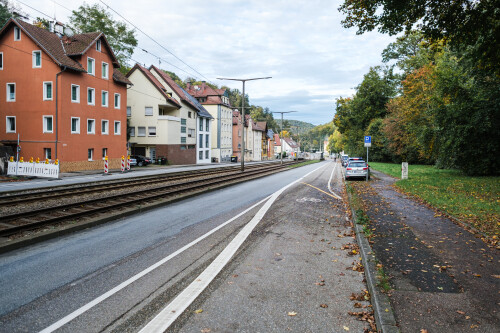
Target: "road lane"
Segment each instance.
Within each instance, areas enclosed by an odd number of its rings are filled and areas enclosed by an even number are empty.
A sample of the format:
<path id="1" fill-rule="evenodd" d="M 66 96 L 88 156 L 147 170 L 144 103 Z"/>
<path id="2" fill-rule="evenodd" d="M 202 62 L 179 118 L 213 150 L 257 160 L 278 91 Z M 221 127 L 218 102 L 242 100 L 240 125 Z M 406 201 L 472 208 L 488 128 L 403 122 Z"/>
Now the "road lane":
<path id="1" fill-rule="evenodd" d="M 189 242 L 265 197 L 293 179 L 298 179 L 315 165 L 296 169 L 261 179 L 205 194 L 152 211 L 122 219 L 113 223 L 43 243 L 18 251 L 0 256 L 0 315 L 0 323 L 14 333 L 18 327 L 30 331 L 43 329 L 68 314 L 103 294 L 157 261 L 174 252 Z M 98 314 L 99 308 L 89 312 L 89 318 L 83 317 L 69 324 L 80 325 L 87 331 L 97 331 L 116 321 L 115 316 L 121 316 L 131 309 L 122 307 L 119 300 L 114 299 L 105 301 L 107 307 L 114 304 L 119 308 L 115 313 L 107 308 L 105 316 Z M 200 248 L 193 251 L 195 260 L 207 260 L 203 256 L 206 251 Z M 181 271 L 190 265 L 179 261 L 171 265 Z M 175 273 L 168 271 L 169 279 L 174 279 Z M 159 287 L 153 283 L 148 290 L 154 290 Z M 238 225 L 231 230 L 227 231 L 226 235 L 236 231 Z M 141 298 L 139 289 L 135 285 L 137 297 Z M 222 240 L 217 239 L 211 242 L 217 244 Z M 135 304 L 138 300 L 132 300 L 130 304 Z M 85 325 L 85 320 L 89 320 L 90 324 Z M 157 282 L 162 283 L 159 276 Z"/>

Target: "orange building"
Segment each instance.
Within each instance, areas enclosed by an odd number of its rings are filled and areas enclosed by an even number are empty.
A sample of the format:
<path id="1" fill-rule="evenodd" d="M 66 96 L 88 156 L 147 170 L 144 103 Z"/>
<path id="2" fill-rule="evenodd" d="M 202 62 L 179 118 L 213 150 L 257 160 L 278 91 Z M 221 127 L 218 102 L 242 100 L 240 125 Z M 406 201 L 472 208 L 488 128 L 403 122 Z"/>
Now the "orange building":
<path id="1" fill-rule="evenodd" d="M 0 31 L 0 144 L 16 147 L 19 134 L 21 150 L 20 154 L 26 161 L 31 157 L 43 159 L 60 160 L 61 172 L 80 170 L 102 169 L 104 156 L 108 155 L 110 168 L 120 168 L 121 156 L 126 154 L 126 119 L 127 85 L 131 82 L 118 70 L 119 64 L 103 33 L 98 32 L 73 35 L 69 36 L 63 35 L 60 26 L 53 29 L 59 33 L 40 28 L 20 20 L 11 18 Z"/>

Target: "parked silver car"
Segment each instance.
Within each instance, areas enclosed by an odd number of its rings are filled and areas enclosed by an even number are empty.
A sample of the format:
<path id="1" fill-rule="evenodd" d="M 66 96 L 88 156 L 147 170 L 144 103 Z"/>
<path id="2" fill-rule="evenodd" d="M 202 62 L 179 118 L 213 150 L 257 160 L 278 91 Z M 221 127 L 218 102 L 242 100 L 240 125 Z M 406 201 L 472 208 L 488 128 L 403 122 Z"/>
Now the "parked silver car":
<path id="1" fill-rule="evenodd" d="M 370 179 L 370 174 L 369 167 L 365 161 L 359 160 L 353 160 L 355 161 L 350 161 L 346 168 L 345 173 L 345 180 L 353 178 L 362 178 L 366 179 L 366 178 L 368 174 L 368 179 Z"/>

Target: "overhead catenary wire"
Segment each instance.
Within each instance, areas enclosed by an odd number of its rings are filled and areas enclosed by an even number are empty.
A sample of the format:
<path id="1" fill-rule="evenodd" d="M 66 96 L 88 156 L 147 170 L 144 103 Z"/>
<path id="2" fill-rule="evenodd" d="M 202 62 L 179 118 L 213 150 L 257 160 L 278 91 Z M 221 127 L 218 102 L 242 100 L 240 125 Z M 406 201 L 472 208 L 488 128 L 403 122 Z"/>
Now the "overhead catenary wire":
<path id="1" fill-rule="evenodd" d="M 139 46 L 133 46 L 136 48 L 156 58 L 159 62 L 163 62 L 168 64 L 173 67 L 181 71 L 188 76 L 195 77 L 200 76 L 204 78 L 209 82 L 216 85 L 205 77 L 205 76 L 189 65 L 155 40 L 135 25 L 121 15 L 108 5 L 102 1 L 101 1 L 106 7 L 115 13 L 132 26 L 139 31 L 149 38 L 154 42 L 173 56 L 196 73 L 199 75 L 194 75 L 190 72 L 189 72 L 161 57 L 146 49 Z M 29 5 L 22 1 L 18 1 L 18 2 L 50 19 L 56 20 L 56 18 L 37 9 Z M 72 12 L 74 11 L 64 6 L 58 2 L 54 0 L 52 0 L 53 3 L 67 10 L 68 11 Z M 143 64 L 143 62 L 137 61 L 129 57 L 125 57 L 139 64 Z M 29 17 L 33 15 L 25 14 Z M 83 33 L 80 31 L 75 31 L 78 33 Z"/>
<path id="2" fill-rule="evenodd" d="M 182 63 L 188 67 L 199 75 L 204 78 L 208 81 L 210 81 L 209 79 L 192 67 L 185 62 L 180 58 L 177 56 L 172 52 L 162 45 L 157 41 L 139 28 L 120 14 L 107 4 L 104 1 L 100 0 L 101 3 L 105 5 L 108 9 L 112 11 L 143 34 L 150 39 L 155 43 Z"/>

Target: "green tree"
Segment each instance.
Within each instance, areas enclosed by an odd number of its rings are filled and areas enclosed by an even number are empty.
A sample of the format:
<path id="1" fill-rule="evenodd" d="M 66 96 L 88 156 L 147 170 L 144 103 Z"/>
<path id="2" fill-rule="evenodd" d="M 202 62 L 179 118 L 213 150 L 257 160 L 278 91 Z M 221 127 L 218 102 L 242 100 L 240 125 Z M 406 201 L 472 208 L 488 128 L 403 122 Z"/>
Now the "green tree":
<path id="1" fill-rule="evenodd" d="M 358 34 L 377 29 L 382 33 L 394 35 L 404 31 L 406 35 L 416 27 L 421 30 L 424 36 L 432 40 L 444 39 L 450 42 L 455 48 L 467 50 L 477 61 L 481 68 L 494 71 L 500 75 L 500 52 L 497 51 L 500 44 L 500 13 L 498 0 L 456 0 L 452 1 L 434 0 L 415 0 L 411 1 L 391 0 L 346 0 L 338 9 L 346 15 L 342 23 L 345 28 L 358 27 Z"/>
<path id="2" fill-rule="evenodd" d="M 12 17 L 16 18 L 20 17 L 24 15 L 19 8 L 12 4 L 10 1 L 6 0 L 0 0 L 0 27 L 1 27 L 6 23 L 8 19 Z"/>
<path id="3" fill-rule="evenodd" d="M 70 22 L 69 25 L 75 30 L 83 33 L 94 32 L 103 32 L 113 51 L 118 60 L 121 65 L 126 65 L 134 50 L 138 43 L 135 34 L 135 30 L 129 30 L 125 23 L 113 20 L 112 15 L 98 4 L 90 5 L 84 3 L 76 10 L 72 11 L 72 14 L 69 18 Z"/>

